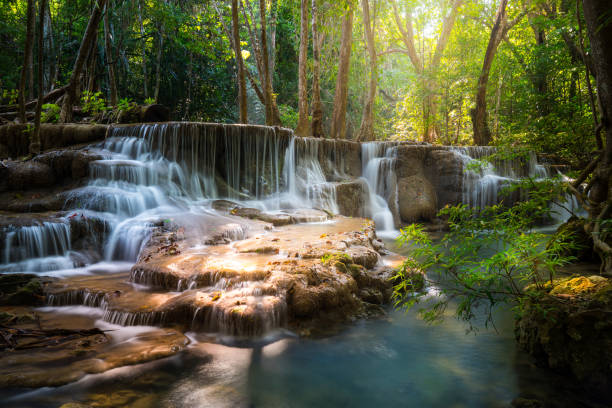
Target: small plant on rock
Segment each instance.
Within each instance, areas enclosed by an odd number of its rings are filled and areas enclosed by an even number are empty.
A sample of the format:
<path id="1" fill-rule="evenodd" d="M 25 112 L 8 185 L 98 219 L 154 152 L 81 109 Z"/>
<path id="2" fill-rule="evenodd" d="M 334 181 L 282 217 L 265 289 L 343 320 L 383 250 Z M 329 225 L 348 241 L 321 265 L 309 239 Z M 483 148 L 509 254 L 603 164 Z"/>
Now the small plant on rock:
<path id="1" fill-rule="evenodd" d="M 85 91 L 81 97 L 81 101 L 83 112 L 94 116 L 100 113 L 104 112 L 109 109 L 106 105 L 106 101 L 102 96 L 102 92 L 93 92 Z"/>
<path id="2" fill-rule="evenodd" d="M 43 111 L 41 119 L 41 122 L 46 123 L 58 123 L 60 118 L 61 107 L 56 104 L 43 104 L 42 109 Z"/>

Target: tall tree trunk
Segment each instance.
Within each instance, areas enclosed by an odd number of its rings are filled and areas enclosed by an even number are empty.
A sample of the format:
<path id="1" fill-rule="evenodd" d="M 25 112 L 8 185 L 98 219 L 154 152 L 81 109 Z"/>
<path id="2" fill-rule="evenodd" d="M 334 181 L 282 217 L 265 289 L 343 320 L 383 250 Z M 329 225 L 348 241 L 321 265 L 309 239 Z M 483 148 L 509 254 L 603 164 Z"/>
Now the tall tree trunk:
<path id="1" fill-rule="evenodd" d="M 53 27 L 51 18 L 49 5 L 47 1 L 45 1 L 46 7 L 45 12 L 44 35 L 46 46 L 45 56 L 47 61 L 46 73 L 43 87 L 45 95 L 53 89 L 54 82 L 53 81 L 53 77 L 55 70 L 55 47 L 53 33 Z"/>
<path id="2" fill-rule="evenodd" d="M 609 18 L 610 12 L 610 0 L 582 0 L 584 16 L 590 41 L 593 63 L 596 79 L 601 115 L 601 123 L 605 138 L 605 147 L 594 174 L 593 186 L 589 198 L 593 203 L 595 208 L 591 215 L 593 223 L 592 232 L 596 250 L 602 258 L 602 271 L 608 275 L 612 274 L 612 249 L 608 244 L 609 240 L 600 235 L 602 221 L 610 218 L 609 212 L 612 208 L 612 90 L 612 43 L 612 23 Z"/>
<path id="3" fill-rule="evenodd" d="M 306 71 L 308 43 L 308 0 L 301 0 L 300 13 L 300 43 L 299 52 L 298 75 L 298 122 L 296 130 L 296 134 L 299 136 L 308 136 L 309 128 L 310 127 L 308 115 L 307 82 L 307 75 Z"/>
<path id="4" fill-rule="evenodd" d="M 247 98 L 246 87 L 245 70 L 240 41 L 238 10 L 238 0 L 232 0 L 231 10 L 232 12 L 232 27 L 233 45 L 237 67 L 238 98 L 239 118 L 240 123 L 248 123 Z"/>
<path id="5" fill-rule="evenodd" d="M 273 96 L 271 89 L 269 66 L 269 58 L 266 28 L 266 4 L 265 0 L 259 0 L 259 6 L 261 30 L 262 63 L 262 77 L 263 83 L 262 85 L 264 93 L 265 103 L 265 121 L 266 125 L 273 125 L 271 107 L 271 103 Z"/>
<path id="6" fill-rule="evenodd" d="M 98 27 L 102 16 L 102 11 L 106 4 L 106 0 L 98 0 L 92 11 L 83 39 L 80 45 L 79 50 L 66 91 L 60 114 L 60 121 L 64 123 L 72 121 L 72 109 L 77 96 L 77 89 L 79 80 L 89 52 L 94 47 L 96 40 Z"/>
<path id="7" fill-rule="evenodd" d="M 185 106 L 183 120 L 189 120 L 191 101 L 192 103 L 191 97 L 192 83 L 193 61 L 193 53 L 189 51 L 189 64 L 187 74 L 187 97 L 185 100 Z"/>
<path id="8" fill-rule="evenodd" d="M 346 115 L 348 96 L 348 84 L 352 43 L 353 20 L 354 6 L 352 0 L 348 3 L 348 9 L 342 24 L 342 31 L 338 70 L 336 82 L 331 128 L 330 137 L 342 139 L 346 138 Z"/>
<path id="9" fill-rule="evenodd" d="M 19 118 L 22 123 L 26 122 L 25 106 L 27 77 L 33 63 L 32 58 L 34 35 L 35 15 L 34 4 L 34 0 L 28 0 L 27 5 L 27 19 L 26 38 L 24 54 L 24 60 L 21 72 L 18 101 L 19 103 Z"/>
<path id="10" fill-rule="evenodd" d="M 320 92 L 320 45 L 317 19 L 318 15 L 317 0 L 312 0 L 311 4 L 312 12 L 312 20 L 311 24 L 312 28 L 313 58 L 313 69 L 312 92 L 312 137 L 323 137 L 323 128 L 322 124 L 323 120 L 323 116 Z"/>
<path id="11" fill-rule="evenodd" d="M 255 18 L 251 2 L 247 1 L 245 7 L 245 2 L 241 0 L 241 6 L 246 26 L 250 37 L 259 78 L 259 84 L 255 79 L 251 73 L 245 67 L 245 72 L 258 98 L 265 108 L 267 104 L 270 108 L 272 117 L 280 125 L 280 115 L 275 98 L 272 98 L 272 103 L 266 103 L 265 90 L 265 80 L 264 65 L 263 61 L 264 55 L 260 41 L 255 32 Z"/>
<path id="12" fill-rule="evenodd" d="M 367 50 L 369 55 L 370 75 L 370 80 L 362 115 L 361 125 L 358 134 L 358 140 L 363 141 L 374 140 L 373 120 L 374 106 L 377 84 L 377 56 L 375 47 L 374 36 L 375 23 L 370 16 L 369 0 L 361 0 L 363 12 L 364 28 L 365 33 Z"/>
<path id="13" fill-rule="evenodd" d="M 105 52 L 106 62 L 108 69 L 109 82 L 110 100 L 112 106 L 117 106 L 118 102 L 118 96 L 115 71 L 115 62 L 112 51 L 112 40 L 110 26 L 110 11 L 112 8 L 112 3 L 108 3 L 104 17 Z"/>
<path id="14" fill-rule="evenodd" d="M 139 14 L 140 32 L 141 36 L 142 46 L 142 61 L 143 83 L 143 90 L 145 99 L 148 98 L 147 73 L 146 45 L 144 27 L 143 22 L 142 7 L 142 3 L 140 0 L 138 4 Z"/>
<path id="15" fill-rule="evenodd" d="M 423 105 L 423 110 L 424 130 L 423 139 L 425 142 L 432 143 L 438 139 L 438 129 L 436 120 L 437 118 L 437 99 L 436 94 L 438 90 L 436 85 L 432 79 L 425 79 L 425 90 L 426 94 Z"/>
<path id="16" fill-rule="evenodd" d="M 501 0 L 498 7 L 494 23 L 484 58 L 482 70 L 478 81 L 475 107 L 471 113 L 474 134 L 473 139 L 475 145 L 489 145 L 492 139 L 490 130 L 487 121 L 486 99 L 489 74 L 498 46 L 504 36 L 507 17 L 506 7 L 509 0 Z"/>
<path id="17" fill-rule="evenodd" d="M 494 116 L 494 120 L 493 131 L 497 139 L 499 136 L 499 116 L 501 104 L 501 94 L 503 83 L 504 77 L 500 75 L 498 82 L 498 85 L 496 90 L 496 94 Z"/>
<path id="18" fill-rule="evenodd" d="M 536 50 L 535 55 L 536 59 L 535 66 L 535 70 L 533 73 L 533 82 L 535 90 L 539 97 L 537 103 L 537 109 L 541 117 L 548 115 L 549 111 L 547 84 L 547 64 L 542 56 L 545 51 L 546 43 L 546 32 L 534 23 L 531 24 L 536 43 Z"/>
<path id="19" fill-rule="evenodd" d="M 32 100 L 36 97 L 35 92 L 35 85 L 34 81 L 35 77 L 34 60 L 34 47 L 32 46 L 30 51 L 30 55 L 29 57 L 30 63 L 28 66 L 28 100 Z M 32 42 L 34 42 L 34 27 L 36 18 L 35 13 L 32 17 L 33 22 L 32 23 L 32 31 L 33 35 Z M 32 6 L 35 10 L 36 5 Z"/>
<path id="20" fill-rule="evenodd" d="M 158 32 L 158 47 L 156 59 L 156 72 L 155 81 L 154 94 L 153 98 L 157 104 L 159 97 L 159 93 L 161 81 L 161 66 L 163 47 L 164 40 L 163 27 L 159 27 Z"/>
<path id="21" fill-rule="evenodd" d="M 278 0 L 272 0 L 271 5 L 270 31 L 269 40 L 270 44 L 269 49 L 269 64 L 270 78 L 272 82 L 272 88 L 274 88 L 274 77 L 276 57 L 276 35 L 277 31 L 278 11 Z"/>
<path id="22" fill-rule="evenodd" d="M 41 150 L 40 133 L 41 111 L 43 102 L 43 78 L 44 66 L 43 62 L 44 58 L 44 28 L 45 22 L 46 0 L 39 0 L 40 5 L 39 12 L 38 48 L 38 92 L 37 90 L 38 98 L 35 113 L 34 131 L 31 137 L 29 151 L 32 154 L 39 154 Z"/>
<path id="23" fill-rule="evenodd" d="M 92 95 L 96 90 L 96 73 L 97 59 L 98 49 L 95 42 L 93 43 L 90 52 L 88 69 L 87 70 L 88 74 L 87 89 Z"/>

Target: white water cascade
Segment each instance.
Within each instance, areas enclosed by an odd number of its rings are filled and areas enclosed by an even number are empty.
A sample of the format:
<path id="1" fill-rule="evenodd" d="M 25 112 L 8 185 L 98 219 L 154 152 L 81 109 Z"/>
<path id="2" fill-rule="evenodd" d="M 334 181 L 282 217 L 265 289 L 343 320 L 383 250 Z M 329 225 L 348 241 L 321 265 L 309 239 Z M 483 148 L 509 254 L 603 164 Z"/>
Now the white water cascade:
<path id="1" fill-rule="evenodd" d="M 391 142 L 370 142 L 362 144 L 361 148 L 362 160 L 362 176 L 368 186 L 368 201 L 366 211 L 367 216 L 375 222 L 378 230 L 385 234 L 393 234 L 396 230 L 396 222 L 389 205 L 390 201 L 396 210 L 397 208 L 397 180 L 395 171 L 395 167 L 397 155 L 397 143 Z"/>
<path id="2" fill-rule="evenodd" d="M 168 221 L 189 226 L 195 236 L 204 236 L 216 226 L 238 224 L 212 207 L 213 201 L 221 198 L 272 213 L 300 209 L 320 209 L 333 214 L 340 213 L 338 187 L 353 183 L 351 191 L 359 198 L 358 184 L 363 186 L 363 199 L 359 204 L 365 216 L 374 220 L 380 233 L 395 236 L 400 222 L 397 172 L 399 148 L 427 148 L 396 142 L 368 142 L 358 146 L 353 142 L 296 137 L 287 129 L 258 126 L 191 123 L 167 123 L 110 127 L 105 141 L 87 148 L 102 157 L 90 163 L 88 182 L 65 194 L 64 211 L 53 214 L 38 214 L 26 222 L 0 224 L 1 271 L 51 273 L 58 275 L 89 272 L 93 268 L 104 269 L 116 264 L 125 269 L 135 262 L 154 225 Z M 534 154 L 528 163 L 503 163 L 485 166 L 482 170 L 468 170 L 463 173 L 463 202 L 471 206 L 480 207 L 497 203 L 501 187 L 515 179 L 527 175 L 545 178 L 548 169 L 537 164 Z M 470 162 L 491 154 L 493 150 L 487 147 L 449 148 L 466 167 Z M 240 225 L 229 234 L 227 239 L 243 239 L 249 235 L 248 227 Z M 81 244 L 85 236 L 88 245 Z M 103 267 L 94 266 L 104 261 Z"/>

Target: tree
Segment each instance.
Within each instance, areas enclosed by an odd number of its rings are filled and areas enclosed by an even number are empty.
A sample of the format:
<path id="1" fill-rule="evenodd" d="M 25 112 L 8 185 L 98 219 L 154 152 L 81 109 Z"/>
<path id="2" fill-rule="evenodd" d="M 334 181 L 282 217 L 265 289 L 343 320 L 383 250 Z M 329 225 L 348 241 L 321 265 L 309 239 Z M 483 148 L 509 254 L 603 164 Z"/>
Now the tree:
<path id="1" fill-rule="evenodd" d="M 266 124 L 276 126 L 281 124 L 277 108 L 275 109 L 276 104 L 272 84 L 269 65 L 270 63 L 270 54 L 268 50 L 268 43 L 266 25 L 266 0 L 259 0 L 259 8 L 261 24 L 261 44 L 263 67 L 262 65 L 263 76 L 266 117 Z"/>
<path id="2" fill-rule="evenodd" d="M 588 205 L 591 221 L 589 227 L 593 237 L 595 249 L 602 259 L 602 271 L 608 275 L 612 274 L 612 249 L 608 243 L 603 224 L 608 218 L 612 203 L 612 90 L 612 50 L 610 46 L 612 42 L 612 13 L 609 2 L 605 0 L 583 0 L 584 17 L 590 42 L 594 72 L 595 70 L 601 118 L 601 126 L 596 131 L 596 137 L 600 138 L 599 131 L 604 134 L 605 146 L 596 160 L 596 166 L 588 166 L 581 176 L 573 184 L 577 186 L 593 171 L 592 178 L 586 191 L 580 196 Z"/>
<path id="3" fill-rule="evenodd" d="M 428 142 L 432 142 L 436 140 L 438 136 L 438 132 L 435 119 L 437 108 L 437 88 L 435 80 L 435 76 L 439 68 L 443 53 L 448 43 L 459 9 L 463 3 L 463 0 L 453 0 L 451 4 L 451 8 L 447 15 L 443 18 L 442 28 L 432 57 L 427 68 L 425 65 L 425 59 L 418 56 L 416 51 L 414 33 L 411 10 L 407 10 L 406 15 L 406 20 L 404 23 L 401 17 L 395 0 L 391 0 L 395 22 L 405 48 L 391 49 L 386 52 L 399 52 L 408 55 L 413 66 L 418 75 L 422 77 L 425 95 L 423 103 L 423 112 L 424 130 L 423 139 Z"/>
<path id="4" fill-rule="evenodd" d="M 46 0 L 39 0 L 39 14 L 38 37 L 38 57 L 37 84 L 38 88 L 37 92 L 38 98 L 36 106 L 34 126 L 34 131 L 31 137 L 29 152 L 32 154 L 39 154 L 41 150 L 40 130 L 41 114 L 43 100 L 42 96 L 43 92 L 43 75 L 44 67 L 43 65 L 44 57 L 43 53 L 44 49 L 44 35 L 45 13 L 47 7 Z"/>
<path id="5" fill-rule="evenodd" d="M 112 4 L 110 0 L 106 7 L 104 18 L 105 53 L 105 57 L 108 71 L 108 77 L 110 93 L 110 101 L 112 106 L 117 106 L 118 100 L 118 96 L 115 69 L 115 63 L 112 51 L 112 43 L 109 19 L 110 21 L 110 12 L 112 9 Z"/>
<path id="6" fill-rule="evenodd" d="M 516 18 L 510 22 L 507 21 L 507 14 L 506 7 L 509 0 L 501 0 L 498 7 L 486 52 L 484 57 L 482 70 L 478 82 L 475 102 L 475 107 L 471 113 L 473 125 L 474 136 L 474 145 L 488 145 L 491 141 L 491 133 L 487 121 L 486 99 L 489 74 L 498 46 L 511 28 L 518 23 L 525 13 L 522 13 Z"/>
<path id="7" fill-rule="evenodd" d="M 240 42 L 238 11 L 238 0 L 232 0 L 232 26 L 233 46 L 237 68 L 238 96 L 239 118 L 240 123 L 248 123 L 247 101 L 246 86 L 244 61 L 243 60 Z"/>
<path id="8" fill-rule="evenodd" d="M 312 100 L 312 137 L 323 137 L 323 113 L 320 92 L 320 50 L 321 38 L 318 29 L 317 17 L 318 18 L 317 0 L 312 0 L 312 24 L 313 62 Z"/>
<path id="9" fill-rule="evenodd" d="M 82 40 L 79 49 L 78 53 L 68 85 L 65 93 L 60 115 L 60 121 L 64 123 L 72 121 L 72 112 L 74 103 L 77 97 L 76 93 L 81 74 L 88 55 L 91 50 L 95 45 L 98 27 L 102 16 L 102 11 L 106 4 L 106 0 L 98 0 L 94 6 Z"/>
<path id="10" fill-rule="evenodd" d="M 28 0 L 27 5 L 27 29 L 25 46 L 24 57 L 24 61 L 21 72 L 21 76 L 19 84 L 19 116 L 22 123 L 26 123 L 25 102 L 26 82 L 28 74 L 32 69 L 33 62 L 32 54 L 34 38 L 35 11 L 34 8 L 34 0 Z"/>
<path id="11" fill-rule="evenodd" d="M 342 24 L 342 32 L 337 76 L 331 126 L 330 137 L 342 139 L 346 138 L 346 116 L 348 96 L 348 84 L 352 43 L 353 20 L 354 8 L 353 1 L 349 0 L 347 5 L 347 9 Z"/>
<path id="12" fill-rule="evenodd" d="M 143 4 L 142 0 L 138 0 L 138 16 L 139 20 L 141 41 L 142 43 L 141 50 L 142 62 L 143 84 L 143 90 L 145 98 L 148 98 L 149 94 L 148 93 L 147 61 L 146 48 L 146 39 L 143 21 Z"/>
<path id="13" fill-rule="evenodd" d="M 310 126 L 308 116 L 307 83 L 306 69 L 307 61 L 308 39 L 308 0 L 301 0 L 300 9 L 300 37 L 299 56 L 298 79 L 298 124 L 295 133 L 299 136 L 307 136 Z"/>
<path id="14" fill-rule="evenodd" d="M 375 22 L 375 18 L 371 18 L 370 13 L 369 0 L 361 0 L 363 15 L 363 19 L 366 42 L 369 58 L 369 81 L 368 90 L 365 99 L 360 128 L 358 133 L 357 140 L 364 141 L 374 140 L 374 131 L 373 127 L 374 117 L 374 105 L 376 93 L 378 72 L 377 71 L 377 56 L 374 35 L 376 26 Z"/>

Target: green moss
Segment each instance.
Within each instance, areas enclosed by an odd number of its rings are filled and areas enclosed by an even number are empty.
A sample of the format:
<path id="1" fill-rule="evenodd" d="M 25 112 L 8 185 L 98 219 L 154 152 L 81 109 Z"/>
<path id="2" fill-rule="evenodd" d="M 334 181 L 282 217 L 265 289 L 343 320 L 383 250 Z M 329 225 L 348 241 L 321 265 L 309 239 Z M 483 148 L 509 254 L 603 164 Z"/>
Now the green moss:
<path id="1" fill-rule="evenodd" d="M 332 265 L 337 263 L 348 264 L 352 263 L 352 259 L 347 254 L 339 252 L 335 252 L 331 253 L 325 253 L 321 259 L 321 262 L 325 264 L 332 264 Z"/>
<path id="2" fill-rule="evenodd" d="M 5 305 L 37 305 L 42 304 L 44 299 L 42 285 L 40 281 L 36 275 L 28 274 L 9 274 L 0 276 L 0 290 L 3 294 L 0 298 L 0 304 Z"/>

